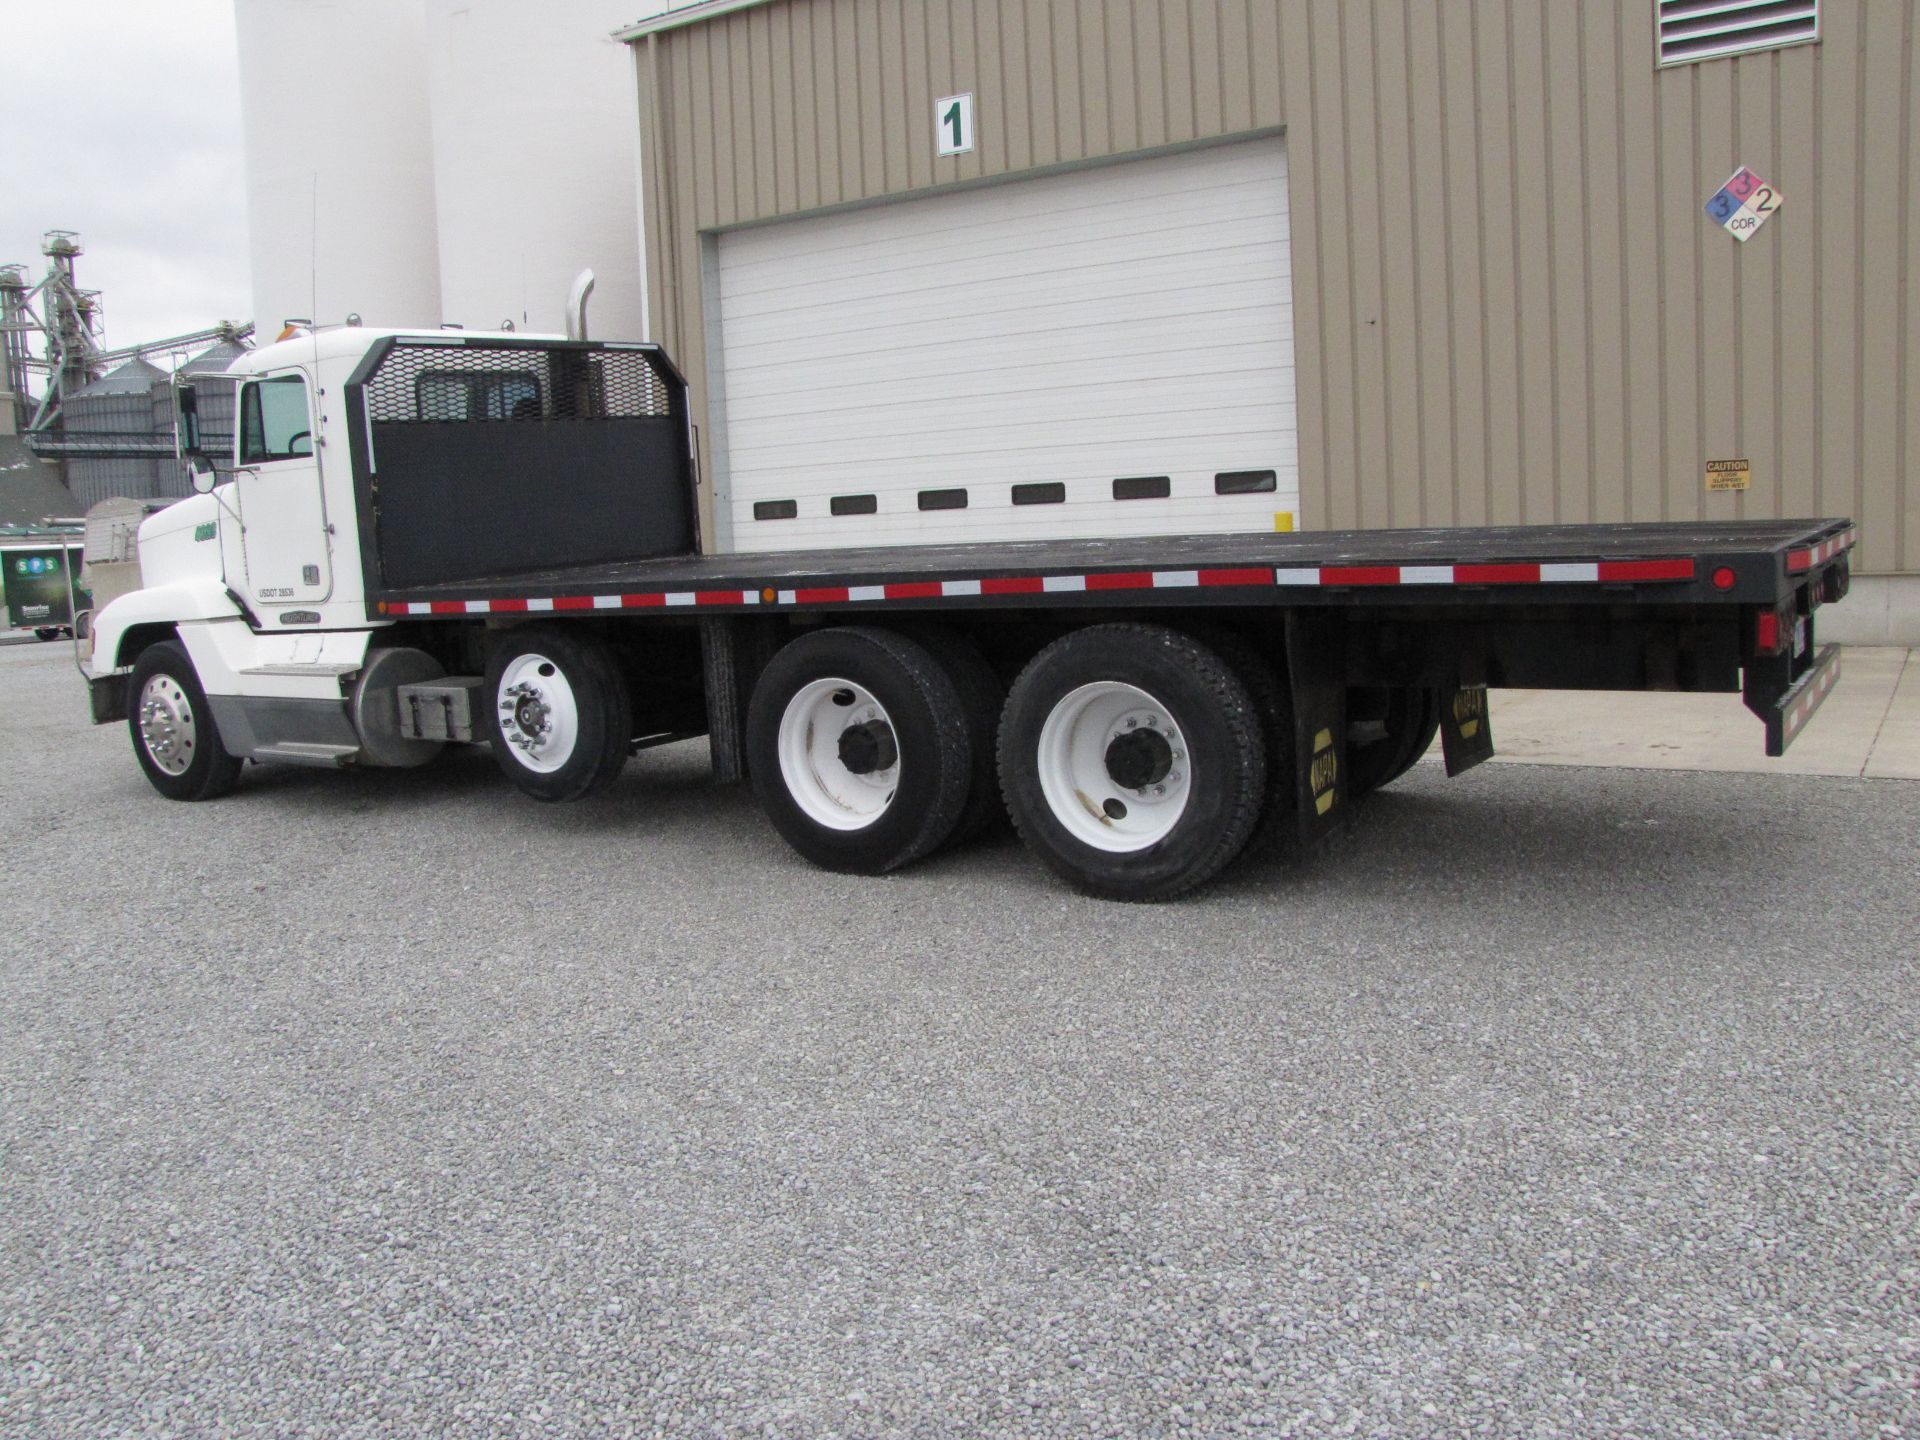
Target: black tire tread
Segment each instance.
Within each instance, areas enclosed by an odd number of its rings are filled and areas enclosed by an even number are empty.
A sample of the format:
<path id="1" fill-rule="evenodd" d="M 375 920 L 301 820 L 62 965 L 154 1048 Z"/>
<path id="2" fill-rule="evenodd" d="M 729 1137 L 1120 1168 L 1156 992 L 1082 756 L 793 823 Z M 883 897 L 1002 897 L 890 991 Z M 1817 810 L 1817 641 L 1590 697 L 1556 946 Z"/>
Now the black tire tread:
<path id="1" fill-rule="evenodd" d="M 1424 689 L 1394 689 L 1387 692 L 1387 736 L 1373 745 L 1349 752 L 1349 792 L 1355 799 L 1379 789 L 1399 778 L 1428 751 L 1439 725 L 1439 692 Z"/>
<path id="2" fill-rule="evenodd" d="M 1210 648 L 1233 669 L 1245 685 L 1259 715 L 1265 743 L 1267 766 L 1266 792 L 1260 821 L 1246 849 L 1246 853 L 1269 853 L 1290 848 L 1295 839 L 1294 819 L 1298 801 L 1294 758 L 1296 743 L 1291 695 L 1282 676 L 1281 667 L 1266 657 L 1253 642 L 1233 631 L 1209 626 L 1186 627 L 1191 635 Z"/>
<path id="3" fill-rule="evenodd" d="M 905 632 L 925 647 L 946 671 L 959 694 L 972 748 L 972 778 L 965 808 L 946 845 L 964 844 L 1007 820 L 999 786 L 996 750 L 997 729 L 1007 689 L 973 641 L 961 632 L 942 626 L 928 625 Z"/>
<path id="4" fill-rule="evenodd" d="M 507 632 L 488 659 L 484 689 L 489 743 L 501 770 L 517 788 L 533 798 L 550 804 L 582 799 L 605 788 L 619 775 L 629 754 L 631 739 L 631 703 L 623 676 L 609 651 L 592 636 L 578 635 L 559 625 L 528 625 Z M 519 762 L 500 728 L 497 707 L 498 687 L 507 665 L 518 655 L 538 650 L 567 670 L 582 719 L 581 749 L 567 766 L 550 773 L 535 772 Z"/>
<path id="5" fill-rule="evenodd" d="M 834 872 L 878 876 L 911 864 L 935 850 L 953 834 L 967 807 L 973 762 L 967 727 L 960 719 L 964 704 L 955 681 L 927 648 L 903 634 L 878 627 L 844 626 L 803 635 L 778 651 L 759 678 L 748 712 L 749 777 L 764 813 L 793 848 L 815 865 Z M 778 726 L 789 696 L 802 685 L 838 667 L 831 652 L 852 645 L 876 649 L 926 711 L 934 753 L 922 757 L 932 790 L 914 825 L 906 810 L 890 808 L 886 817 L 864 830 L 826 835 L 789 800 L 778 762 Z M 907 716 L 895 714 L 896 735 Z"/>
<path id="6" fill-rule="evenodd" d="M 179 640 L 164 640 L 149 646 L 136 658 L 128 684 L 128 729 L 138 762 L 154 788 L 169 799 L 199 803 L 219 798 L 234 790 L 246 762 L 227 751 L 218 731 L 207 697 L 188 652 Z M 139 697 L 149 679 L 162 671 L 171 675 L 186 693 L 194 713 L 196 729 L 204 738 L 194 759 L 180 775 L 169 775 L 150 760 L 140 730 Z"/>
<path id="7" fill-rule="evenodd" d="M 1427 689 L 1421 692 L 1424 700 L 1424 709 L 1419 723 L 1410 734 L 1410 742 L 1389 773 L 1379 782 L 1381 786 L 1389 784 L 1401 777 L 1425 756 L 1430 749 L 1439 730 L 1441 719 L 1441 699 L 1439 690 Z"/>
<path id="8" fill-rule="evenodd" d="M 1266 795 L 1262 722 L 1247 688 L 1224 659 L 1185 632 L 1153 624 L 1124 622 L 1086 627 L 1051 643 L 1031 661 L 1012 685 L 1000 728 L 999 757 L 1003 792 L 1009 814 L 1026 845 L 1054 872 L 1087 893 L 1110 899 L 1144 903 L 1170 900 L 1194 890 L 1216 876 L 1243 851 L 1258 826 Z M 1046 671 L 1068 649 L 1112 640 L 1140 646 L 1169 659 L 1206 692 L 1225 724 L 1230 742 L 1254 771 L 1253 782 L 1230 789 L 1227 809 L 1200 855 L 1173 873 L 1154 878 L 1131 876 L 1109 880 L 1091 876 L 1054 850 L 1036 817 L 1026 818 L 1017 786 L 1023 773 L 1021 754 L 1029 737 L 1027 721 L 1043 722 L 1045 710 L 1030 718 L 1023 713 Z M 1032 724 L 1031 737 L 1037 741 L 1039 723 Z"/>

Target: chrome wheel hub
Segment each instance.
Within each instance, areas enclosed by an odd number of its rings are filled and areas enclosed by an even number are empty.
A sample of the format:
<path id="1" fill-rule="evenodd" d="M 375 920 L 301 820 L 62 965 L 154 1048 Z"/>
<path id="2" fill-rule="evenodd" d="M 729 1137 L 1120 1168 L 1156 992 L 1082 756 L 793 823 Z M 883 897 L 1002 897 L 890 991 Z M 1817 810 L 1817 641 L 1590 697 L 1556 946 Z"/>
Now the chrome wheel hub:
<path id="1" fill-rule="evenodd" d="M 504 697 L 513 701 L 510 707 L 503 702 L 503 709 L 511 708 L 511 720 L 507 732 L 508 742 L 528 751 L 536 751 L 548 743 L 552 728 L 551 723 L 552 709 L 535 686 L 523 682 L 509 688 Z"/>
<path id="2" fill-rule="evenodd" d="M 528 769 L 545 774 L 559 769 L 572 758 L 580 738 L 581 718 L 577 698 L 564 672 L 550 659 L 533 652 L 511 660 L 501 678 L 496 697 L 500 734 Z"/>
<path id="3" fill-rule="evenodd" d="M 197 724 L 191 703 L 185 691 L 171 675 L 157 674 L 148 680 L 141 692 L 138 715 L 142 742 L 148 756 L 161 771 L 169 775 L 183 774 L 194 758 L 197 740 Z"/>

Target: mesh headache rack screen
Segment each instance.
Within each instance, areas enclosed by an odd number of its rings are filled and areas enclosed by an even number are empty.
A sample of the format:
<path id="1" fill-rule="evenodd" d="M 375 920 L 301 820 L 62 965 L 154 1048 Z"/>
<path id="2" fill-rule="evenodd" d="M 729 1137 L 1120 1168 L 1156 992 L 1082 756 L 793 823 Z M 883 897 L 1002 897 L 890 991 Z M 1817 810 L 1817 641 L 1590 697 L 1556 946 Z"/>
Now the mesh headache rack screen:
<path id="1" fill-rule="evenodd" d="M 671 414 L 671 383 L 662 372 L 657 351 L 633 349 L 594 349 L 509 342 L 401 343 L 394 344 L 363 384 L 369 419 L 376 423 L 413 423 L 666 417 Z"/>

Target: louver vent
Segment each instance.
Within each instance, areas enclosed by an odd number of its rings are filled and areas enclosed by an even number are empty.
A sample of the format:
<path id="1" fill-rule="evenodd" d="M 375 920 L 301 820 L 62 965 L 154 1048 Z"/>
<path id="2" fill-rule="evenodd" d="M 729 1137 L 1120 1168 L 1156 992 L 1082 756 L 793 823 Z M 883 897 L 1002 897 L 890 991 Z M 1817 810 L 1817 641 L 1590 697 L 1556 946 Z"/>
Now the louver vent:
<path id="1" fill-rule="evenodd" d="M 1818 0 L 1656 0 L 1661 66 L 1681 64 L 1810 41 L 1818 38 Z"/>

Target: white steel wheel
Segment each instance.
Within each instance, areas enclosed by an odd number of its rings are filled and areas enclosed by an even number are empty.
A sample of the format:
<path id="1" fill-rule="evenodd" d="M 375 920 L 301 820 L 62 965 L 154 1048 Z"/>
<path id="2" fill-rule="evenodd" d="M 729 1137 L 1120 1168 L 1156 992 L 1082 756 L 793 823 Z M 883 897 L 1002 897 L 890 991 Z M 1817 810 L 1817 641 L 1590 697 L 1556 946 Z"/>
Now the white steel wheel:
<path id="1" fill-rule="evenodd" d="M 1262 715 L 1246 685 L 1217 653 L 1187 634 L 1154 624 L 1114 623 L 1089 626 L 1060 637 L 1039 652 L 1012 685 L 999 729 L 999 769 L 1008 811 L 1024 842 L 1044 864 L 1088 893 L 1128 901 L 1165 901 L 1209 880 L 1242 850 L 1259 822 L 1268 785 Z"/>
<path id="2" fill-rule="evenodd" d="M 925 647 L 904 635 L 878 627 L 846 626 L 801 635 L 778 650 L 757 679 L 748 708 L 746 735 L 747 770 L 757 798 L 772 824 L 796 851 L 818 866 L 843 873 L 882 875 L 929 854 L 953 834 L 966 808 L 976 765 L 967 706 L 954 681 Z"/>
<path id="3" fill-rule="evenodd" d="M 501 637 L 488 661 L 485 695 L 489 696 L 488 741 L 503 772 L 528 796 L 550 802 L 577 800 L 611 783 L 625 763 L 632 735 L 631 704 L 626 681 L 607 645 L 586 629 L 561 625 L 518 627 Z"/>
<path id="4" fill-rule="evenodd" d="M 191 698 L 173 675 L 164 672 L 152 675 L 141 690 L 137 708 L 137 722 L 144 750 L 154 766 L 170 777 L 184 774 L 192 762 L 198 742 L 198 726 Z"/>
<path id="5" fill-rule="evenodd" d="M 1035 758 L 1038 780 L 1050 810 L 1061 825 L 1080 842 L 1113 854 L 1138 851 L 1157 845 L 1173 832 L 1186 810 L 1193 785 L 1193 764 L 1178 722 L 1165 704 L 1143 689 L 1125 682 L 1105 680 L 1086 684 L 1061 697 L 1043 723 Z"/>
<path id="6" fill-rule="evenodd" d="M 562 769 L 573 756 L 580 739 L 580 706 L 567 676 L 553 659 L 535 651 L 516 656 L 504 667 L 495 691 L 499 728 L 516 761 L 537 774 L 552 774 Z"/>
<path id="7" fill-rule="evenodd" d="M 899 750 L 890 715 L 877 698 L 863 686 L 842 677 L 824 677 L 804 685 L 788 702 L 779 722 L 778 753 L 783 782 L 794 802 L 816 823 L 841 831 L 861 830 L 880 820 L 896 797 L 900 776 Z"/>

